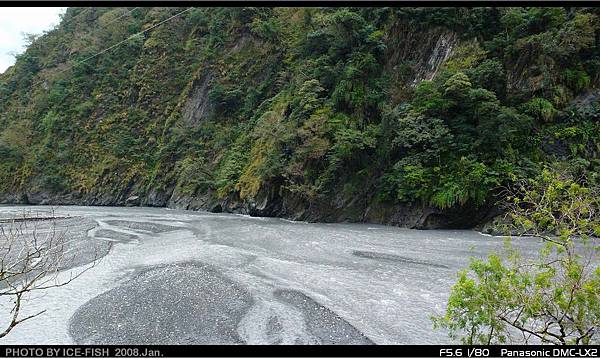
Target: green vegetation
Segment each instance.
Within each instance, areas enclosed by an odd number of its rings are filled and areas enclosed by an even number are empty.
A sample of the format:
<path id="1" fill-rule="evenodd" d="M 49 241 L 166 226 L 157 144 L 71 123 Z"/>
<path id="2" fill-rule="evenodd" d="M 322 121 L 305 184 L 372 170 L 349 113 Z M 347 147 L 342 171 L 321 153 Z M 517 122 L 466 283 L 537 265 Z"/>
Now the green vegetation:
<path id="1" fill-rule="evenodd" d="M 600 267 L 597 260 L 597 254 L 600 250 L 600 202 L 598 189 L 589 187 L 584 179 L 577 180 L 561 171 L 545 170 L 537 179 L 520 183 L 508 198 L 508 223 L 504 230 L 515 230 L 521 234 L 540 238 L 545 244 L 536 258 L 524 257 L 508 241 L 504 254 L 491 254 L 487 260 L 473 259 L 468 270 L 460 272 L 457 284 L 453 285 L 445 316 L 433 319 L 437 326 L 447 328 L 452 337 L 460 337 L 463 342 L 469 344 L 535 343 L 554 344 L 599 344 L 597 328 L 600 324 Z"/>
<path id="2" fill-rule="evenodd" d="M 154 192 L 192 197 L 204 196 L 249 204 L 266 192 L 301 199 L 304 207 L 360 197 L 363 202 L 391 204 L 420 203 L 443 209 L 492 206 L 500 186 L 539 174 L 546 163 L 569 162 L 574 175 L 587 173 L 590 182 L 597 183 L 600 162 L 598 99 L 572 102 L 598 85 L 600 78 L 600 56 L 595 40 L 600 27 L 596 9 L 590 8 L 195 8 L 83 63 L 88 57 L 185 9 L 181 8 L 139 8 L 128 14 L 125 8 L 69 8 L 61 25 L 36 39 L 0 79 L 0 192 L 80 193 L 91 199 L 107 193 L 117 202 L 132 194 L 148 199 Z M 427 68 L 431 54 L 445 52 L 437 43 L 454 43 L 437 68 Z M 430 79 L 412 83 L 417 73 L 427 73 Z"/>

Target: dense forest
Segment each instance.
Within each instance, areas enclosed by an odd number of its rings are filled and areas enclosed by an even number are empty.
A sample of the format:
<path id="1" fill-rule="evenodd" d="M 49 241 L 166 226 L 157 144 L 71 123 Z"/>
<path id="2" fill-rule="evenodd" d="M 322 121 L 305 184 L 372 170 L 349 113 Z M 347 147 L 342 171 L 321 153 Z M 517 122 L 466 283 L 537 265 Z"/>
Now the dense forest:
<path id="1" fill-rule="evenodd" d="M 597 186 L 600 180 L 600 92 L 599 9 L 565 7 L 531 8 L 172 8 L 69 8 L 57 27 L 39 36 L 30 36 L 28 48 L 0 78 L 0 203 L 109 205 L 144 205 L 232 212 L 314 221 L 365 221 L 421 228 L 470 227 L 488 219 L 494 214 L 504 186 L 523 178 L 534 178 L 547 166 L 558 167 Z"/>

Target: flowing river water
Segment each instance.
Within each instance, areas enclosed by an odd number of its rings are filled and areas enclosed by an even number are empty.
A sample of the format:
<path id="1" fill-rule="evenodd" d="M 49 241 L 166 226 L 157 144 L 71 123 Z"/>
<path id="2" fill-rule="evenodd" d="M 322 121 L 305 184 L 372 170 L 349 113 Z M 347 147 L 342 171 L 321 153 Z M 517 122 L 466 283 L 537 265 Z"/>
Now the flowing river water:
<path id="1" fill-rule="evenodd" d="M 54 208 L 55 215 L 73 217 L 57 221 L 59 230 L 73 238 L 69 251 L 73 256 L 72 264 L 61 271 L 57 280 L 64 280 L 90 266 L 90 260 L 99 254 L 102 258 L 81 276 L 66 286 L 31 293 L 23 304 L 24 315 L 46 310 L 45 314 L 18 325 L 0 344 L 222 344 L 240 343 L 255 344 L 433 344 L 450 342 L 445 332 L 432 330 L 431 316 L 442 313 L 457 272 L 467 266 L 470 257 L 482 257 L 502 247 L 503 239 L 468 230 L 440 230 L 422 231 L 370 224 L 320 224 L 288 221 L 283 219 L 174 210 L 162 208 L 88 207 L 65 206 Z M 51 207 L 0 206 L 0 217 L 6 217 L 26 210 L 49 211 Z M 534 239 L 514 239 L 513 243 L 527 254 L 536 251 L 540 244 Z M 0 304 L 0 322 L 7 322 L 9 303 L 4 299 Z"/>

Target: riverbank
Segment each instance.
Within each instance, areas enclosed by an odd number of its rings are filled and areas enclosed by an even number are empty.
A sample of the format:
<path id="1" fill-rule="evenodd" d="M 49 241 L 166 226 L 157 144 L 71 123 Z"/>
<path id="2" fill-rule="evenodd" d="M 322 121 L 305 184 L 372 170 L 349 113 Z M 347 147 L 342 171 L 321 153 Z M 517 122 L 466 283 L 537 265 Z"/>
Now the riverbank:
<path id="1" fill-rule="evenodd" d="M 458 206 L 444 209 L 417 203 L 386 203 L 368 198 L 358 197 L 348 202 L 340 197 L 322 198 L 314 202 L 308 203 L 288 193 L 283 195 L 269 191 L 264 193 L 255 200 L 242 200 L 234 194 L 220 199 L 212 191 L 198 196 L 191 196 L 171 189 L 163 192 L 152 191 L 146 195 L 139 195 L 131 187 L 127 192 L 113 193 L 89 193 L 85 194 L 77 192 L 54 193 L 46 192 L 11 193 L 0 193 L 0 204 L 41 205 L 68 205 L 138 207 L 161 207 L 186 210 L 244 214 L 259 217 L 275 217 L 298 221 L 334 223 L 361 223 L 380 224 L 415 229 L 468 229 L 483 225 L 500 213 L 494 207 L 487 207 Z"/>

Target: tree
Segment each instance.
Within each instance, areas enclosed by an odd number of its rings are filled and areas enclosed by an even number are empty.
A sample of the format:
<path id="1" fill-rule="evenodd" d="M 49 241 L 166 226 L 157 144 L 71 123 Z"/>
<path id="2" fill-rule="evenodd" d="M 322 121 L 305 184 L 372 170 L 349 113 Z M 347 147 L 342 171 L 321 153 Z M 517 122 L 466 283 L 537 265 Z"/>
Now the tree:
<path id="1" fill-rule="evenodd" d="M 447 328 L 451 337 L 460 339 L 465 344 L 529 343 L 558 344 L 598 344 L 600 323 L 600 267 L 598 261 L 600 226 L 600 203 L 598 191 L 584 185 L 585 181 L 577 181 L 571 176 L 561 171 L 546 169 L 537 180 L 531 180 L 519 183 L 515 189 L 509 191 L 507 217 L 509 224 L 504 224 L 503 229 L 517 232 L 519 236 L 529 236 L 541 239 L 544 244 L 536 258 L 525 258 L 507 241 L 504 253 L 490 255 L 487 260 L 473 259 L 468 270 L 460 271 L 458 281 L 452 288 L 445 316 L 434 317 L 434 326 Z"/>
<path id="2" fill-rule="evenodd" d="M 0 307 L 11 307 L 8 311 L 9 321 L 4 327 L 0 327 L 0 338 L 6 336 L 19 324 L 43 314 L 45 310 L 30 314 L 24 314 L 22 305 L 26 302 L 25 297 L 32 292 L 50 289 L 66 285 L 97 264 L 97 253 L 94 258 L 91 265 L 65 279 L 59 280 L 58 273 L 64 267 L 68 257 L 69 240 L 64 233 L 57 231 L 54 214 L 49 217 L 27 217 L 24 213 L 23 217 L 16 217 L 5 221 L 4 225 L 0 221 L 0 296 L 8 299 L 9 305 Z M 51 220 L 50 229 L 38 230 L 36 225 L 30 226 L 29 221 Z"/>

